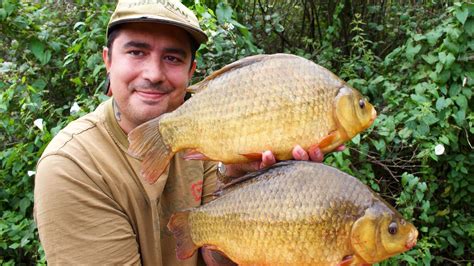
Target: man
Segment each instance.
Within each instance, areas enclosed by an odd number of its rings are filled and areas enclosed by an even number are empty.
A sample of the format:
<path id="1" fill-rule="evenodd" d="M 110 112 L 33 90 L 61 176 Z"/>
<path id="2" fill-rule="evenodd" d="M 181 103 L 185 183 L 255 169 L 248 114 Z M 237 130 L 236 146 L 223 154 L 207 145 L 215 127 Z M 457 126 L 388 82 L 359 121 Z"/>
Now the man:
<path id="1" fill-rule="evenodd" d="M 134 264 L 157 265 L 197 265 L 198 253 L 186 261 L 177 261 L 175 253 L 175 241 L 166 226 L 171 214 L 181 209 L 199 206 L 210 200 L 209 196 L 215 190 L 216 166 L 215 162 L 189 161 L 182 160 L 180 152 L 173 158 L 167 170 L 153 186 L 144 181 L 140 174 L 140 161 L 127 153 L 128 146 L 127 133 L 139 125 L 164 113 L 173 111 L 183 103 L 186 88 L 196 68 L 194 55 L 199 45 L 208 39 L 201 29 L 194 14 L 176 0 L 136 1 L 119 1 L 110 21 L 107 30 L 108 42 L 102 53 L 110 82 L 108 94 L 114 96 L 102 104 L 93 112 L 69 124 L 50 143 L 38 162 L 35 180 L 35 216 L 41 241 L 49 264 Z M 234 177 L 276 163 L 270 150 L 262 154 L 262 162 L 227 166 L 226 174 Z M 322 161 L 322 155 L 318 150 L 308 154 L 300 147 L 295 147 L 293 154 L 296 159 Z M 211 264 L 213 257 L 206 251 L 207 262 Z"/>

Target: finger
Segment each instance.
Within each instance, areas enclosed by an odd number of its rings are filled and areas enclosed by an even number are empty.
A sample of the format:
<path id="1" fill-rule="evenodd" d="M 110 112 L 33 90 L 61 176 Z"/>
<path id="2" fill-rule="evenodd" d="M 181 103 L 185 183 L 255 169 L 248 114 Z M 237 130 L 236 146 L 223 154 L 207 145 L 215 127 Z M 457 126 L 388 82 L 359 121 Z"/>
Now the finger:
<path id="1" fill-rule="evenodd" d="M 336 151 L 343 151 L 345 149 L 345 145 L 341 145 L 334 150 Z"/>
<path id="2" fill-rule="evenodd" d="M 324 158 L 324 155 L 321 150 L 317 147 L 313 148 L 311 148 L 308 152 L 309 156 L 311 161 L 318 162 L 322 162 Z"/>
<path id="3" fill-rule="evenodd" d="M 260 165 L 261 163 L 260 161 L 256 161 L 254 162 L 238 164 L 230 164 L 226 165 L 227 173 L 225 174 L 231 177 L 238 177 L 243 175 L 249 172 L 252 172 L 260 169 Z"/>
<path id="4" fill-rule="evenodd" d="M 264 151 L 262 154 L 262 161 L 260 164 L 260 169 L 268 167 L 276 163 L 276 159 L 272 152 L 270 151 Z"/>
<path id="5" fill-rule="evenodd" d="M 309 160 L 309 156 L 307 152 L 299 145 L 297 145 L 293 148 L 292 152 L 293 158 L 297 160 L 305 160 L 305 161 Z"/>

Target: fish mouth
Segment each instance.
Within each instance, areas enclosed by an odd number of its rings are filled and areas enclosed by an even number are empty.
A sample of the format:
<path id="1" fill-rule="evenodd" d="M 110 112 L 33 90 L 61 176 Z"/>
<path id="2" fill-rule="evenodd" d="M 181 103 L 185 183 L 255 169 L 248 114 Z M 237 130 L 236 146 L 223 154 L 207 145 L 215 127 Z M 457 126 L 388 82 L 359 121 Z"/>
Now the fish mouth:
<path id="1" fill-rule="evenodd" d="M 415 230 L 411 232 L 410 232 L 408 236 L 408 239 L 405 245 L 406 249 L 408 250 L 412 248 L 416 245 L 417 241 L 418 232 L 419 231 Z"/>
<path id="2" fill-rule="evenodd" d="M 372 110 L 371 118 L 370 120 L 371 124 L 373 123 L 377 116 L 377 113 L 374 107 Z"/>

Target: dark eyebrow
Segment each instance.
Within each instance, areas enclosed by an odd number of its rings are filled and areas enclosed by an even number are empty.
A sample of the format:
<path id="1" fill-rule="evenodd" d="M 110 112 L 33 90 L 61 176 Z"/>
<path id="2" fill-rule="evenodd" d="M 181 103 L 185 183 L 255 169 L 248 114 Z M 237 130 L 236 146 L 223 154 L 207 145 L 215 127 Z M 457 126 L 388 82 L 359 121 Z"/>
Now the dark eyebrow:
<path id="1" fill-rule="evenodd" d="M 177 54 L 183 57 L 187 57 L 188 53 L 183 49 L 181 48 L 166 48 L 164 49 L 166 53 L 170 53 Z"/>
<path id="2" fill-rule="evenodd" d="M 151 45 L 147 43 L 144 42 L 130 41 L 126 43 L 125 43 L 123 47 L 124 48 L 136 48 L 147 49 L 151 49 Z"/>
<path id="3" fill-rule="evenodd" d="M 134 41 L 130 41 L 126 43 L 125 43 L 123 47 L 124 48 L 136 48 L 147 49 L 151 49 L 151 45 L 145 42 Z M 187 57 L 188 54 L 185 49 L 179 48 L 175 48 L 172 47 L 168 48 L 164 48 L 165 52 L 177 54 L 183 57 Z"/>

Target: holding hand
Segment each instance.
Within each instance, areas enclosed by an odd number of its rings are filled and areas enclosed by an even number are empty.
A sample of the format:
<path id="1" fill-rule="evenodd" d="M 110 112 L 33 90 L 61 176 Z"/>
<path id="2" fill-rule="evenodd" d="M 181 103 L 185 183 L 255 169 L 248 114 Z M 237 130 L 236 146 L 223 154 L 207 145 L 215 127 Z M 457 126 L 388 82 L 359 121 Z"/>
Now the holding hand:
<path id="1" fill-rule="evenodd" d="M 258 170 L 269 167 L 276 163 L 276 159 L 274 155 L 271 151 L 265 151 L 262 153 L 262 157 L 261 161 L 257 161 L 248 163 L 240 164 L 232 164 L 226 165 L 226 171 L 225 175 L 234 178 L 239 177 L 249 172 L 257 171 Z M 308 160 L 321 163 L 324 159 L 324 155 L 320 149 L 316 148 L 305 151 L 301 146 L 297 145 L 292 150 L 293 159 L 298 160 L 303 160 L 308 161 Z M 334 151 L 341 151 L 345 149 L 345 145 L 341 145 Z"/>

